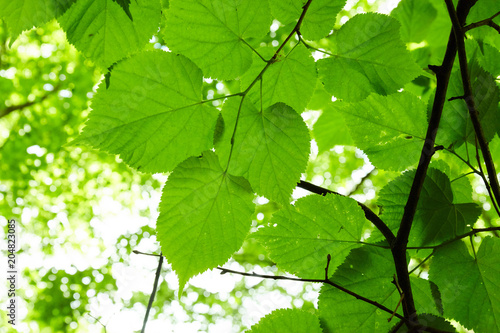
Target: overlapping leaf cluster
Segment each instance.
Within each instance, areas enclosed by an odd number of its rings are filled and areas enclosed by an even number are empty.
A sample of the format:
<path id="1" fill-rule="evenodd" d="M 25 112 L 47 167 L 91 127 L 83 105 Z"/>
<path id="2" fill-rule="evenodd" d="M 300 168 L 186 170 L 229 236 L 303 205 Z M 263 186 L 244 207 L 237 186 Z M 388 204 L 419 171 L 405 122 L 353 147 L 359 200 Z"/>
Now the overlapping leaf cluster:
<path id="1" fill-rule="evenodd" d="M 304 197 L 291 204 L 293 191 L 307 165 L 310 151 L 310 132 L 300 115 L 312 104 L 323 112 L 311 134 L 323 151 L 337 144 L 351 144 L 363 150 L 376 168 L 403 173 L 381 189 L 378 201 L 383 221 L 395 234 L 398 230 L 426 134 L 428 109 L 437 83 L 427 64 L 441 62 L 451 26 L 445 6 L 428 0 L 402 0 L 391 15 L 368 13 L 356 15 L 338 28 L 336 16 L 346 3 L 342 0 L 282 1 L 219 0 L 147 1 L 78 0 L 67 9 L 58 1 L 45 1 L 46 7 L 35 6 L 36 18 L 25 24 L 13 14 L 5 17 L 15 37 L 22 30 L 56 16 L 71 43 L 109 74 L 92 101 L 92 112 L 76 144 L 86 144 L 119 156 L 130 166 L 145 172 L 171 173 L 163 191 L 156 231 L 164 254 L 180 278 L 180 292 L 191 277 L 225 263 L 249 235 L 256 193 L 282 205 L 270 223 L 249 236 L 260 240 L 277 266 L 304 279 L 324 279 L 327 254 L 332 256 L 329 279 L 390 309 L 396 309 L 401 296 L 392 281 L 395 272 L 390 250 L 379 231 L 373 229 L 355 200 L 334 194 Z M 408 246 L 432 249 L 430 281 L 411 276 L 417 310 L 430 326 L 453 330 L 442 318 L 454 319 L 477 332 L 500 332 L 499 265 L 500 241 L 487 237 L 471 255 L 460 237 L 473 229 L 482 211 L 472 199 L 472 188 L 464 173 L 476 164 L 469 157 L 476 143 L 465 102 L 457 97 L 464 95 L 458 65 L 452 74 L 436 144 L 441 145 L 446 161 L 432 163 L 424 183 Z M 387 331 L 394 325 L 384 312 L 326 284 L 320 293 L 318 314 L 314 315 L 294 310 L 274 312 L 250 331 L 271 333 L 289 326 L 289 331 L 360 332 Z M 500 38 L 493 29 L 482 27 L 470 32 L 471 39 L 467 43 L 471 80 L 486 140 L 497 140 L 500 129 L 499 93 L 496 79 L 500 73 Z M 205 99 L 202 93 L 204 78 L 216 79 L 233 87 L 231 94 L 215 100 Z M 485 19 L 500 10 L 498 2 L 491 0 L 473 7 L 469 17 L 474 21 Z M 264 42 L 273 19 L 289 29 L 289 37 L 275 45 Z M 142 50 L 158 27 L 169 52 Z M 320 103 L 311 99 L 318 90 L 330 97 Z M 26 7 L 13 8 L 12 14 Z"/>

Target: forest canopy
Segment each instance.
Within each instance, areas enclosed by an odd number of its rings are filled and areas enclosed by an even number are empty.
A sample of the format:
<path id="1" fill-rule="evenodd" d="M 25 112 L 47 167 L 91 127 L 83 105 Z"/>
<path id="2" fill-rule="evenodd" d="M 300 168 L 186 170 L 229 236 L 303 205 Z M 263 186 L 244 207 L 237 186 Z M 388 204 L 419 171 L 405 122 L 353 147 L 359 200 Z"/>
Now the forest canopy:
<path id="1" fill-rule="evenodd" d="M 498 172 L 500 160 L 500 2 L 493 0 L 285 0 L 0 0 L 0 224 L 6 245 L 15 220 L 16 249 L 6 246 L 6 260 L 16 257 L 16 292 L 0 294 L 1 304 L 16 302 L 15 326 L 9 308 L 0 310 L 2 326 L 13 332 L 166 332 L 500 332 L 500 240 L 500 190 Z"/>

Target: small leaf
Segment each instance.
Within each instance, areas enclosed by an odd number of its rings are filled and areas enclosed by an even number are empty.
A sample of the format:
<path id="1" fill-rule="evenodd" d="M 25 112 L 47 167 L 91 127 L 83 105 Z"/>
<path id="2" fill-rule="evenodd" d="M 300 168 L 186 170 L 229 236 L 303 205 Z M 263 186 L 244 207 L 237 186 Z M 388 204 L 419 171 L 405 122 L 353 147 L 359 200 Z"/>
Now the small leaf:
<path id="1" fill-rule="evenodd" d="M 334 272 L 335 268 L 341 264 L 351 249 L 361 246 L 360 240 L 363 234 L 363 228 L 367 221 L 362 210 L 358 205 L 355 200 L 332 194 L 325 196 L 309 196 L 298 200 L 294 206 L 274 214 L 269 225 L 260 229 L 253 236 L 265 246 L 269 253 L 270 258 L 281 268 L 291 273 L 304 278 L 322 279 L 325 275 L 325 269 L 327 262 L 327 254 L 332 256 L 329 268 L 330 274 Z"/>
<path id="2" fill-rule="evenodd" d="M 252 62 L 252 50 L 248 42 L 252 38 L 264 36 L 269 30 L 271 19 L 267 0 L 172 0 L 166 16 L 166 28 L 163 33 L 169 48 L 188 57 L 202 69 L 206 77 L 225 79 L 233 79 L 242 74 L 249 68 Z"/>
<path id="3" fill-rule="evenodd" d="M 325 85 L 325 88 L 337 98 L 349 101 L 356 101 L 361 100 L 368 96 L 371 91 L 381 95 L 387 95 L 395 92 L 423 72 L 411 57 L 405 45 L 401 40 L 399 30 L 400 26 L 397 20 L 386 15 L 371 13 L 355 15 L 337 31 L 331 36 L 331 44 L 333 45 L 332 56 L 318 61 L 319 74 Z"/>
<path id="4" fill-rule="evenodd" d="M 433 295 L 430 281 L 424 279 L 418 278 L 411 276 L 410 279 L 411 283 L 412 291 L 414 298 L 415 306 L 419 314 L 420 313 L 427 313 L 435 315 L 443 315 L 439 311 L 439 303 L 440 299 L 436 299 L 434 293 Z"/>
<path id="5" fill-rule="evenodd" d="M 219 165 L 218 158 L 212 151 L 204 152 L 202 157 L 192 157 L 177 166 L 169 177 L 167 182 L 163 189 L 159 210 L 160 214 L 157 221 L 157 233 L 163 253 L 179 277 L 180 295 L 186 282 L 193 276 L 204 271 L 224 264 L 241 246 L 251 226 L 251 216 L 254 212 L 253 193 L 248 183 L 245 179 L 227 174 Z"/>
<path id="6" fill-rule="evenodd" d="M 475 258 L 470 255 L 464 242 L 458 241 L 437 249 L 430 266 L 429 278 L 437 284 L 442 295 L 444 314 L 447 318 L 455 319 L 462 325 L 477 332 L 500 332 L 500 295 L 498 291 L 500 287 L 500 243 L 499 239 L 488 237 L 483 240 Z"/>
<path id="7" fill-rule="evenodd" d="M 254 325 L 248 330 L 245 332 L 252 333 L 279 333 L 283 332 L 292 333 L 301 333 L 305 332 L 314 333 L 321 333 L 323 332 L 320 326 L 319 318 L 312 313 L 297 309 L 278 309 L 262 318 L 258 323 Z"/>

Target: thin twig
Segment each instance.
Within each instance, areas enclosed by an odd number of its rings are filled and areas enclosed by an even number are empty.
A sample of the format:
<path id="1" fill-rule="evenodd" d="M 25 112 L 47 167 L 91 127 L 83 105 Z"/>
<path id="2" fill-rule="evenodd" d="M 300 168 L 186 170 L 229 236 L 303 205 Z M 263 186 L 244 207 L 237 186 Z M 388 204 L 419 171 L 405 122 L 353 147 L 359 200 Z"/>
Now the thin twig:
<path id="1" fill-rule="evenodd" d="M 433 256 L 435 251 L 434 250 L 416 266 L 408 273 L 411 274 L 427 261 Z"/>
<path id="2" fill-rule="evenodd" d="M 161 255 L 157 254 L 151 254 L 143 252 L 136 250 L 131 251 L 135 254 L 147 255 L 150 256 L 161 257 Z"/>
<path id="3" fill-rule="evenodd" d="M 395 236 L 385 223 L 381 220 L 379 216 L 375 214 L 372 210 L 361 202 L 357 202 L 358 204 L 363 210 L 367 219 L 374 224 L 375 227 L 380 231 L 387 241 L 390 246 L 392 245 L 395 240 Z M 341 194 L 319 186 L 313 184 L 306 181 L 301 180 L 297 185 L 299 187 L 309 191 L 323 196 L 329 193 L 345 196 Z"/>
<path id="4" fill-rule="evenodd" d="M 330 285 L 356 298 L 372 305 L 392 315 L 394 311 L 377 302 L 369 299 L 347 289 L 335 283 L 328 279 L 306 279 L 284 276 L 274 275 L 258 274 L 254 272 L 250 273 L 242 272 L 237 271 L 220 267 L 217 267 L 217 269 L 221 270 L 221 274 L 231 273 L 240 275 L 245 276 L 276 280 L 284 280 L 304 282 L 323 283 Z M 404 320 L 404 317 L 396 313 L 397 314 L 393 315 L 400 319 Z"/>
<path id="5" fill-rule="evenodd" d="M 146 325 L 148 320 L 150 309 L 151 311 L 152 306 L 156 293 L 158 285 L 159 278 L 162 266 L 163 260 L 163 256 L 161 252 L 159 256 L 160 257 L 158 265 L 156 272 L 154 284 L 152 292 L 150 296 L 149 302 L 148 305 L 144 319 L 142 328 L 141 333 L 145 333 Z"/>
<path id="6" fill-rule="evenodd" d="M 478 22 L 472 23 L 464 27 L 463 30 L 465 32 L 478 27 L 487 25 L 491 27 L 500 33 L 500 26 L 494 22 L 493 23 L 493 19 L 499 15 L 500 15 L 500 11 L 495 14 L 489 18 L 482 20 Z"/>
<path id="7" fill-rule="evenodd" d="M 105 333 L 107 332 L 106 324 L 105 326 L 100 320 L 89 313 L 85 313 L 99 323 L 103 328 Z"/>

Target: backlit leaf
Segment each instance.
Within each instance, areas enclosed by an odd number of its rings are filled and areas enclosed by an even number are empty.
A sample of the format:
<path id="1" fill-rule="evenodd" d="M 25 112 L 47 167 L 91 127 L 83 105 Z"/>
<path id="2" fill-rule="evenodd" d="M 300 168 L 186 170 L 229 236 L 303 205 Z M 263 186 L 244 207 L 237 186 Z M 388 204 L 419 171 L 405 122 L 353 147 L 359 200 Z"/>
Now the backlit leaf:
<path id="1" fill-rule="evenodd" d="M 163 172 L 170 171 L 179 163 L 190 156 L 199 155 L 202 151 L 212 148 L 215 125 L 218 113 L 216 109 L 201 102 L 202 73 L 188 58 L 160 51 L 141 53 L 114 66 L 108 90 L 102 84 L 92 103 L 93 110 L 80 137 L 75 142 L 84 143 L 111 153 L 118 154 L 130 166 L 148 172 Z"/>
<path id="2" fill-rule="evenodd" d="M 395 272 L 393 260 L 390 250 L 380 248 L 363 246 L 351 252 L 344 263 L 340 266 L 330 280 L 364 297 L 382 304 L 390 309 L 395 309 L 400 297 L 392 281 Z M 325 332 L 358 332 L 362 333 L 386 332 L 394 325 L 387 321 L 392 315 L 379 309 L 373 305 L 363 302 L 348 294 L 324 283 L 321 289 L 318 306 L 320 316 Z"/>
<path id="3" fill-rule="evenodd" d="M 275 213 L 269 225 L 260 229 L 253 237 L 257 238 L 268 250 L 270 258 L 281 268 L 301 277 L 320 279 L 324 278 L 327 261 L 327 255 L 331 254 L 330 274 L 341 264 L 352 249 L 361 246 L 360 242 L 366 220 L 362 210 L 353 199 L 331 194 L 324 196 L 310 196 L 297 200 L 295 207 Z"/>
<path id="4" fill-rule="evenodd" d="M 323 332 L 320 326 L 319 318 L 312 313 L 297 309 L 280 309 L 272 312 L 264 317 L 256 324 L 250 328 L 252 329 L 245 331 L 249 333 L 278 333 L 282 332 L 293 333 L 301 333 L 305 332 L 316 333 L 321 333 Z"/>
<path id="5" fill-rule="evenodd" d="M 332 50 L 332 56 L 318 61 L 319 74 L 327 90 L 337 98 L 349 101 L 363 100 L 371 91 L 383 95 L 394 93 L 420 74 L 421 70 L 412 58 L 400 38 L 400 25 L 396 19 L 380 14 L 368 13 L 354 16 L 331 36 Z"/>
<path id="6" fill-rule="evenodd" d="M 437 15 L 437 11 L 429 0 L 403 0 L 398 5 L 391 13 L 392 16 L 399 20 L 401 24 L 401 39 L 406 42 L 420 43 L 427 36 L 430 27 Z"/>
<path id="7" fill-rule="evenodd" d="M 212 151 L 204 152 L 202 157 L 191 157 L 179 165 L 169 177 L 163 191 L 159 209 L 160 213 L 157 222 L 157 235 L 161 245 L 163 254 L 179 277 L 180 295 L 186 282 L 193 276 L 212 268 L 222 265 L 240 248 L 251 226 L 251 216 L 254 210 L 253 200 L 253 193 L 247 181 L 240 177 L 235 177 L 225 172 L 219 164 L 217 157 Z"/>
<path id="8" fill-rule="evenodd" d="M 238 125 L 234 139 L 234 146 L 231 153 L 231 141 L 241 100 L 241 98 L 232 98 L 224 105 L 223 112 L 225 131 L 217 151 L 220 156 L 222 165 L 226 165 L 231 155 L 228 171 L 232 174 L 245 177 L 257 193 L 278 202 L 288 204 L 291 199 L 291 194 L 306 167 L 310 150 L 308 129 L 300 116 L 288 106 L 281 103 L 274 104 L 261 112 L 255 108 L 251 102 L 245 100 L 241 106 L 241 111 L 238 121 Z"/>
<path id="9" fill-rule="evenodd" d="M 16 40 L 18 36 L 22 31 L 31 29 L 35 26 L 39 26 L 63 14 L 76 0 L 0 0 L 0 16 L 5 22 L 11 35 L 11 44 Z"/>
<path id="10" fill-rule="evenodd" d="M 455 319 L 468 329 L 473 329 L 477 332 L 500 332 L 500 280 L 500 240 L 488 237 L 483 240 L 478 250 L 475 258 L 471 256 L 465 244 L 459 241 L 437 249 L 431 264 L 429 275 L 430 279 L 437 284 L 442 296 L 444 312 L 446 317 Z"/>
<path id="11" fill-rule="evenodd" d="M 244 73 L 250 66 L 252 62 L 252 49 L 249 44 L 252 38 L 261 37 L 269 31 L 271 19 L 267 0 L 172 0 L 166 15 L 166 28 L 163 33 L 169 48 L 188 57 L 202 69 L 206 77 L 225 79 L 232 79 Z"/>
<path id="12" fill-rule="evenodd" d="M 382 169 L 401 171 L 418 162 L 426 132 L 427 122 L 425 112 L 426 106 L 419 98 L 409 93 L 404 92 L 385 96 L 372 94 L 362 102 L 349 104 L 340 102 L 337 109 L 344 117 L 356 146 L 364 151 L 368 156 L 373 165 Z"/>
<path id="13" fill-rule="evenodd" d="M 67 35 L 68 40 L 87 57 L 104 69 L 133 52 L 137 51 L 145 45 L 158 28 L 160 20 L 160 1 L 136 0 L 130 2 L 129 9 L 134 21 L 132 21 L 121 6 L 113 0 L 78 0 L 58 21 Z"/>

